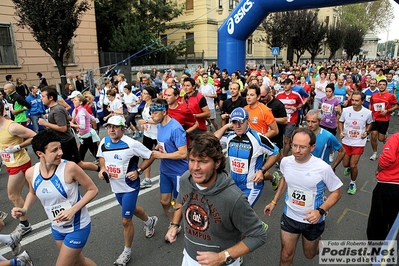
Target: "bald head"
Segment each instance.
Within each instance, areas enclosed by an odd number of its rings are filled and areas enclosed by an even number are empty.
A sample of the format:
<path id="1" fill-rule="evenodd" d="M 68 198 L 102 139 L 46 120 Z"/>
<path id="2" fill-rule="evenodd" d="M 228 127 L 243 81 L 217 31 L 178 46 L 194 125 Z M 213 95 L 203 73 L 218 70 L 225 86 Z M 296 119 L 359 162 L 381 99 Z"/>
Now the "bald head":
<path id="1" fill-rule="evenodd" d="M 11 83 L 8 83 L 4 84 L 4 92 L 8 95 L 15 91 L 15 88 L 13 84 Z"/>

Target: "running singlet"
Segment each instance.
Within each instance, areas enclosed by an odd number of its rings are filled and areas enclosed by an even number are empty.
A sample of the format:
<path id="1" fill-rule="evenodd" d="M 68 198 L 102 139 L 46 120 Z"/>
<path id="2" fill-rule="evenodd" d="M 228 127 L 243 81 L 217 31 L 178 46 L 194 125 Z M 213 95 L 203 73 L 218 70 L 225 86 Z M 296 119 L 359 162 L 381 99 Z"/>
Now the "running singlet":
<path id="1" fill-rule="evenodd" d="M 70 233 L 85 227 L 90 223 L 91 219 L 86 206 L 84 207 L 76 213 L 71 221 L 65 221 L 61 222 L 53 221 L 60 211 L 66 210 L 70 208 L 79 201 L 81 197 L 78 186 L 78 182 L 74 182 L 70 184 L 66 184 L 64 177 L 66 169 L 67 160 L 62 160 L 62 161 L 54 173 L 50 178 L 43 178 L 40 173 L 40 162 L 35 163 L 32 184 L 33 188 L 43 207 L 47 215 L 53 229 L 61 233 Z"/>
<path id="2" fill-rule="evenodd" d="M 21 166 L 25 164 L 30 161 L 30 158 L 27 152 L 24 148 L 21 148 L 20 150 L 13 153 L 2 152 L 1 155 L 2 160 L 4 164 L 8 167 L 16 167 Z M 8 119 L 4 127 L 0 131 L 0 150 L 4 150 L 5 148 L 5 144 L 13 146 L 21 144 L 24 140 L 22 138 L 18 136 L 14 136 L 9 133 L 9 126 L 15 121 L 9 120 Z"/>
<path id="3" fill-rule="evenodd" d="M 303 223 L 310 223 L 303 219 L 309 215 L 304 212 L 311 210 L 315 210 L 323 204 L 324 191 L 326 187 L 331 192 L 341 187 L 342 183 L 338 177 L 335 174 L 330 166 L 319 158 L 312 156 L 306 163 L 297 163 L 293 155 L 283 158 L 280 165 L 280 169 L 284 176 L 287 185 L 287 189 L 285 201 L 286 205 L 284 209 L 284 214 L 296 221 Z M 322 222 L 325 218 L 323 215 L 318 222 Z"/>
<path id="4" fill-rule="evenodd" d="M 279 100 L 284 104 L 286 111 L 288 119 L 288 124 L 296 124 L 297 121 L 299 116 L 298 111 L 294 111 L 292 108 L 304 103 L 300 95 L 296 92 L 292 91 L 292 92 L 288 94 L 284 91 L 282 91 L 275 96 Z"/>
<path id="5" fill-rule="evenodd" d="M 234 133 L 231 133 L 221 139 L 221 142 L 226 142 L 228 146 L 228 151 L 227 151 L 230 163 L 230 173 L 232 178 L 241 190 L 258 188 L 259 189 L 263 188 L 264 182 L 253 183 L 252 178 L 256 172 L 261 169 L 264 163 L 264 154 L 272 156 L 278 153 L 279 149 L 266 137 L 260 134 L 256 131 L 250 128 L 248 128 L 241 138 Z"/>
<path id="6" fill-rule="evenodd" d="M 139 157 L 145 159 L 149 159 L 151 155 L 151 151 L 146 148 L 143 144 L 124 135 L 117 143 L 113 143 L 109 136 L 104 137 L 99 144 L 99 148 L 97 153 L 97 157 L 103 157 L 105 161 L 105 165 L 108 173 L 112 192 L 117 193 L 122 193 L 134 191 L 140 189 L 140 179 L 133 180 L 133 181 L 126 177 L 126 173 L 136 170 L 138 165 Z"/>
<path id="7" fill-rule="evenodd" d="M 339 85 L 335 85 L 334 92 L 334 96 L 340 100 L 340 104 L 343 105 L 346 100 L 347 96 L 346 86 L 345 86 L 341 88 L 337 86 Z"/>
<path id="8" fill-rule="evenodd" d="M 322 126 L 333 129 L 337 128 L 337 118 L 336 120 L 337 115 L 336 110 L 335 111 L 336 106 L 340 105 L 340 101 L 338 98 L 334 97 L 333 99 L 329 100 L 328 101 L 327 97 L 323 97 L 321 100 L 322 103 L 321 106 L 322 119 L 320 123 Z"/>
<path id="9" fill-rule="evenodd" d="M 342 139 L 342 143 L 348 146 L 355 147 L 364 147 L 366 144 L 366 138 L 362 139 L 361 137 L 363 133 L 366 129 L 367 124 L 372 124 L 373 120 L 371 111 L 363 107 L 360 111 L 354 111 L 352 106 L 343 108 L 341 116 L 339 120 L 340 122 L 344 122 L 344 138 Z"/>
<path id="10" fill-rule="evenodd" d="M 372 95 L 379 92 L 379 89 L 378 88 L 373 91 L 369 88 L 367 88 L 362 91 L 366 96 L 365 99 L 363 103 L 363 106 L 368 109 L 369 109 L 370 101 Z"/>

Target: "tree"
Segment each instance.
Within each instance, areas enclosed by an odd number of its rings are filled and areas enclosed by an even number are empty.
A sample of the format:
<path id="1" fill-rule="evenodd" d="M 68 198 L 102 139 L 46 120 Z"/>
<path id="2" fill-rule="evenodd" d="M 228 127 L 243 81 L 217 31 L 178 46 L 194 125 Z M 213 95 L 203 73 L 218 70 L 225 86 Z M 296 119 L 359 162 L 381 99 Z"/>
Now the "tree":
<path id="1" fill-rule="evenodd" d="M 380 0 L 371 2 L 341 6 L 339 9 L 339 15 L 341 23 L 344 27 L 347 26 L 354 26 L 361 27 L 365 32 L 369 31 L 373 32 L 375 31 L 384 29 L 388 27 L 394 17 L 393 8 L 389 1 L 390 0 Z"/>
<path id="2" fill-rule="evenodd" d="M 327 27 L 316 18 L 314 21 L 313 19 L 313 26 L 312 24 L 311 29 L 308 33 L 307 37 L 309 41 L 307 49 L 311 56 L 311 62 L 314 62 L 315 59 L 318 54 L 321 53 L 322 49 L 322 44 L 326 36 L 327 28 Z"/>
<path id="3" fill-rule="evenodd" d="M 363 44 L 365 33 L 365 32 L 362 27 L 352 26 L 350 27 L 346 27 L 344 30 L 343 44 L 343 48 L 345 49 L 347 55 L 347 59 L 351 60 L 355 55 L 359 54 L 361 48 Z"/>
<path id="4" fill-rule="evenodd" d="M 326 42 L 328 47 L 330 51 L 330 55 L 328 59 L 328 61 L 335 57 L 336 52 L 342 47 L 343 40 L 342 31 L 339 26 L 337 27 L 330 27 L 327 32 L 327 38 Z"/>
<path id="5" fill-rule="evenodd" d="M 50 55 L 55 62 L 57 66 L 61 79 L 62 89 L 66 83 L 66 68 L 64 64 L 71 50 L 71 42 L 72 38 L 76 37 L 75 31 L 79 27 L 83 14 L 90 9 L 89 3 L 85 0 L 81 1 L 75 0 L 12 0 L 15 5 L 17 20 L 17 25 L 22 28 L 26 27 L 45 52 Z"/>
<path id="6" fill-rule="evenodd" d="M 265 41 L 269 49 L 272 49 L 272 47 L 280 47 L 280 50 L 281 49 L 287 46 L 286 33 L 286 26 L 284 14 L 285 13 L 279 12 L 271 14 L 261 23 L 261 27 L 265 30 L 266 34 L 266 37 L 262 38 L 261 41 Z"/>
<path id="7" fill-rule="evenodd" d="M 181 15 L 185 6 L 178 6 L 176 1 L 154 0 L 116 0 L 121 3 L 122 9 L 118 8 L 118 12 L 113 12 L 115 5 L 112 1 L 104 0 L 95 0 L 96 8 L 96 16 L 99 44 L 102 49 L 108 51 L 135 53 L 143 49 L 143 53 L 151 53 L 151 57 L 155 58 L 157 54 L 169 54 L 171 51 L 180 53 L 176 49 L 184 49 L 185 45 L 173 45 L 163 46 L 160 41 L 160 35 L 170 29 L 181 28 L 191 28 L 185 23 L 169 23 L 174 19 Z M 116 13 L 118 18 L 113 20 Z M 138 56 L 142 56 L 141 52 Z M 102 26 L 109 23 L 109 25 Z"/>

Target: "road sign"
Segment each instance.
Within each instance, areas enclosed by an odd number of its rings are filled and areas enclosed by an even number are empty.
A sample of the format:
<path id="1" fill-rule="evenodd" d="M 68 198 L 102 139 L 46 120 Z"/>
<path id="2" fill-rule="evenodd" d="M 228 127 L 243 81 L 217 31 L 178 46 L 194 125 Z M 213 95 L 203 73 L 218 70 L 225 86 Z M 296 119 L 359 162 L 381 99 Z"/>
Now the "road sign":
<path id="1" fill-rule="evenodd" d="M 274 56 L 278 56 L 280 52 L 280 48 L 278 47 L 272 47 L 271 51 L 272 49 L 272 55 Z"/>

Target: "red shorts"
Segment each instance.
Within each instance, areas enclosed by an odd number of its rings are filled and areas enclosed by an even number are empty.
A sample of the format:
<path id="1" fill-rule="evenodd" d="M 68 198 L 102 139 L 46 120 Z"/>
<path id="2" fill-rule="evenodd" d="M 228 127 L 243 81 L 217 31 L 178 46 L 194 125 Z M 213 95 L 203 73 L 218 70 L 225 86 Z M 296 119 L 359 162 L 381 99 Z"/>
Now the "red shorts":
<path id="1" fill-rule="evenodd" d="M 10 176 L 11 175 L 15 175 L 19 173 L 21 170 L 24 173 L 30 168 L 32 164 L 31 165 L 31 161 L 28 161 L 28 162 L 20 166 L 16 167 L 6 167 L 6 169 Z"/>
<path id="2" fill-rule="evenodd" d="M 344 144 L 342 144 L 342 145 L 345 150 L 346 154 L 350 156 L 353 155 L 359 155 L 363 154 L 364 150 L 364 147 L 358 147 L 348 146 Z"/>

